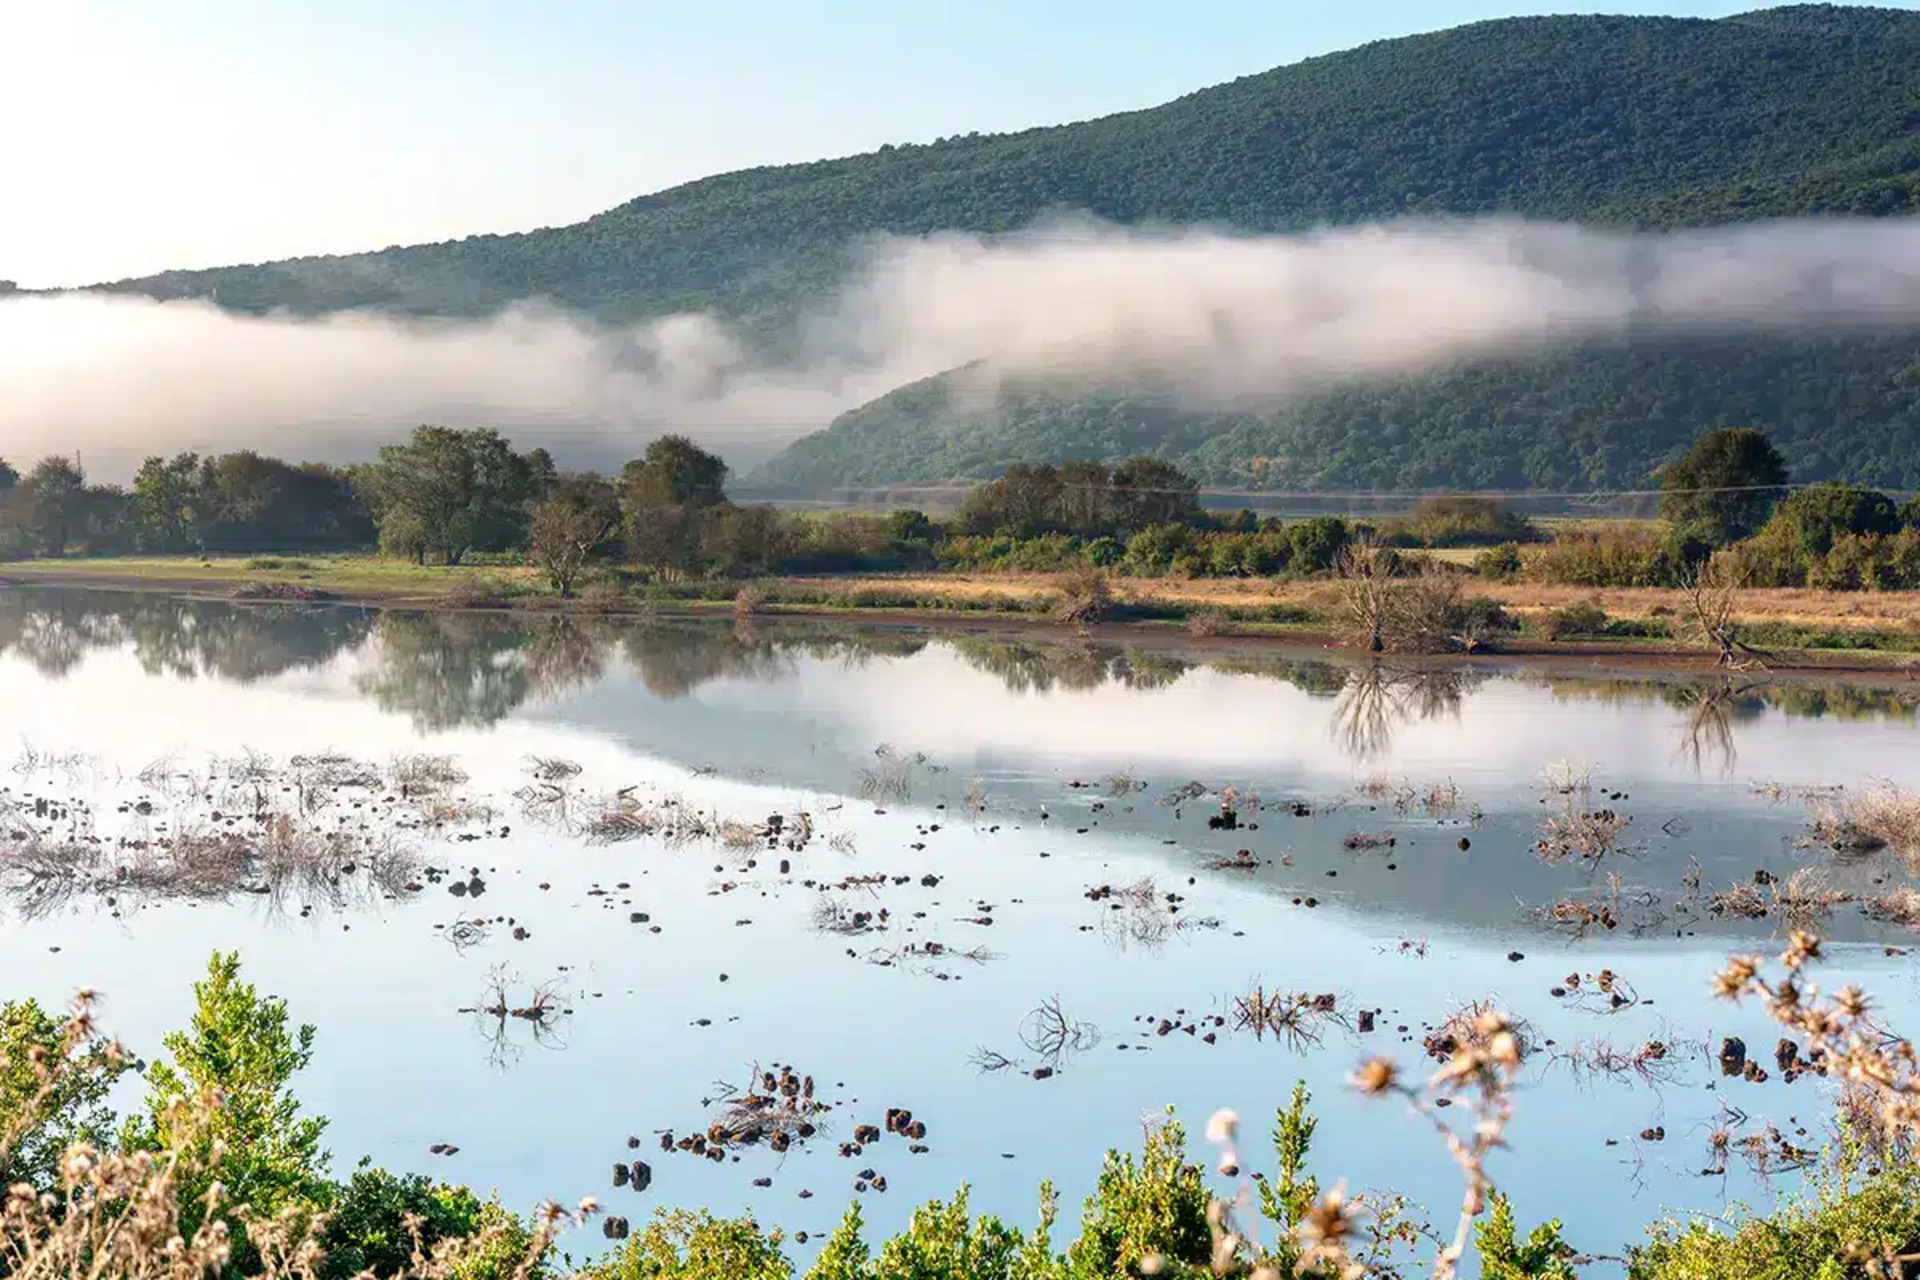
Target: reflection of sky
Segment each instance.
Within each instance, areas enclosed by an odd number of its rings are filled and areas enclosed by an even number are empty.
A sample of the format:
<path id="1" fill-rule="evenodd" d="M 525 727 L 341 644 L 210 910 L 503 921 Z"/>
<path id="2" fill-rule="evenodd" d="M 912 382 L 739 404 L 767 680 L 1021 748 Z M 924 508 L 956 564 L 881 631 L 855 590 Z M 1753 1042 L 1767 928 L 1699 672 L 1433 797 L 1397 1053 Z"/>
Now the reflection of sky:
<path id="1" fill-rule="evenodd" d="M 1690 835 L 1649 839 L 1629 877 L 1670 885 L 1688 858 L 1789 861 L 1798 811 L 1769 809 L 1746 793 L 1750 776 L 1809 783 L 1913 772 L 1907 725 L 1757 717 L 1737 725 L 1737 771 L 1697 783 L 1674 752 L 1684 713 L 1659 704 L 1556 701 L 1541 687 L 1495 680 L 1466 693 L 1459 715 L 1402 724 L 1381 760 L 1357 767 L 1335 748 L 1332 702 L 1273 680 L 1195 670 L 1169 687 L 1018 694 L 940 647 L 856 665 L 800 658 L 773 681 L 718 680 L 677 701 L 655 699 L 626 669 L 498 726 L 435 734 L 424 749 L 453 754 L 505 808 L 511 837 L 428 848 L 433 861 L 487 876 L 486 898 L 456 901 L 439 888 L 372 914 L 263 921 L 258 904 L 156 907 L 119 920 L 83 913 L 0 927 L 7 992 L 56 1000 L 80 984 L 107 991 L 109 1024 L 143 1052 L 187 1013 L 188 988 L 212 947 L 241 948 L 252 976 L 320 1027 L 319 1055 L 299 1090 L 312 1109 L 335 1118 L 328 1140 L 343 1169 L 364 1150 L 382 1162 L 498 1186 L 515 1203 L 593 1193 L 635 1218 L 654 1202 L 753 1208 L 764 1223 L 830 1228 L 859 1166 L 885 1171 L 893 1190 L 863 1206 L 877 1226 L 897 1226 L 913 1203 L 972 1181 L 976 1207 L 1030 1222 L 1035 1183 L 1054 1177 L 1071 1205 L 1089 1190 L 1105 1146 L 1132 1141 L 1139 1117 L 1174 1102 L 1195 1128 L 1220 1104 L 1246 1117 L 1253 1167 L 1271 1167 L 1257 1143 L 1297 1075 L 1312 1082 L 1321 1119 L 1317 1172 L 1412 1193 L 1442 1219 L 1459 1192 L 1444 1151 L 1398 1111 L 1356 1100 L 1340 1079 L 1364 1052 L 1393 1051 L 1411 1068 L 1420 1050 L 1394 1033 L 1475 996 L 1499 995 L 1563 1046 L 1601 1036 L 1623 1048 L 1657 1035 L 1681 1046 L 1687 1084 L 1659 1095 L 1606 1080 L 1579 1085 L 1537 1058 L 1498 1175 L 1520 1190 L 1523 1219 L 1560 1213 L 1579 1247 L 1610 1253 L 1671 1205 L 1716 1210 L 1753 1187 L 1696 1178 L 1720 1096 L 1758 1116 L 1812 1115 L 1814 1082 L 1708 1090 L 1702 1048 L 1735 1031 L 1761 1054 L 1774 1042 L 1758 1012 L 1710 1003 L 1704 987 L 1725 940 L 1611 936 L 1574 944 L 1529 924 L 1515 902 L 1584 884 L 1585 868 L 1546 868 L 1529 855 L 1536 778 L 1557 757 L 1594 761 L 1607 784 L 1637 791 L 1636 821 L 1687 811 Z M 61 683 L 0 657 L 3 731 L 45 750 L 87 750 L 127 776 L 157 755 L 342 749 L 374 760 L 423 747 L 404 715 L 382 712 L 355 691 L 367 654 L 248 686 L 149 677 L 125 654 L 99 653 Z M 991 947 L 1001 958 L 945 982 L 852 959 L 877 941 L 819 936 L 805 928 L 812 893 L 702 848 L 669 851 L 647 841 L 596 849 L 523 823 L 506 800 L 530 755 L 566 756 L 585 764 L 584 790 L 658 786 L 728 814 L 809 808 L 824 832 L 850 832 L 854 853 L 816 845 L 797 858 L 792 880 L 884 872 L 914 879 L 874 895 L 915 938 Z M 652 1130 L 694 1128 L 711 1082 L 786 1060 L 859 1105 L 842 1128 L 905 1105 L 927 1120 L 933 1154 L 913 1158 L 889 1140 L 852 1165 L 825 1149 L 722 1167 L 657 1153 Z M 1265 813 L 1258 832 L 1217 834 L 1151 800 L 1187 778 L 1248 780 L 1265 795 L 1328 796 L 1372 775 L 1454 779 L 1491 814 L 1460 853 L 1454 829 L 1355 808 L 1303 821 Z M 1143 1035 L 1137 1016 L 1213 1012 L 1252 979 L 1384 1009 L 1381 1032 L 1303 1053 L 1249 1039 Z M 491 1068 L 473 1020 L 458 1013 L 502 962 L 528 982 L 561 974 L 575 994 L 563 1050 L 530 1047 L 504 1072 Z M 1053 1080 L 974 1076 L 965 1059 L 982 1044 L 1017 1055 L 1023 1013 L 1054 993 L 1105 1038 Z M 1156 949 L 1114 947 L 1084 890 L 1151 874 L 1188 896 L 1185 914 L 1222 921 Z M 884 815 L 842 800 L 881 741 L 929 756 L 913 801 Z M 1567 972 L 1609 965 L 1630 976 L 1652 1003 L 1615 1018 L 1578 1014 L 1545 994 Z M 1907 960 L 1860 948 L 1835 967 L 1903 1011 L 1915 1002 Z M 456 954 L 431 927 L 480 911 L 511 917 L 531 933 Z M 605 1185 L 631 1133 L 659 1175 L 646 1200 Z M 1399 870 L 1341 853 L 1340 837 L 1359 826 L 1400 832 Z M 1203 859 L 1242 844 L 1294 862 L 1250 877 L 1203 870 Z M 1062 785 L 1124 770 L 1153 781 L 1129 808 Z M 989 812 L 969 825 L 957 803 L 972 775 L 988 777 Z M 1431 940 L 1426 959 L 1399 954 L 1395 942 L 1415 928 Z M 61 785 L 56 776 L 4 777 L 16 791 Z M 450 1162 L 424 1152 L 440 1140 L 463 1148 Z M 628 922 L 630 910 L 650 911 L 660 935 Z M 963 924 L 986 901 L 996 925 Z M 1665 1144 L 1634 1137 L 1664 1124 Z"/>

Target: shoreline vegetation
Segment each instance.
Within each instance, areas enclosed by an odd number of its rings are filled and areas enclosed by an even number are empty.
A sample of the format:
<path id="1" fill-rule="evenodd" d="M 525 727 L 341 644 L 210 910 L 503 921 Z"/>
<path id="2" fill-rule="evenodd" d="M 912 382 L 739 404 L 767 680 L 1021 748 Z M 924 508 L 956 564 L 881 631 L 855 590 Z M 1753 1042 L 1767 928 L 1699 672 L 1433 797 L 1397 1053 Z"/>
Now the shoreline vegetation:
<path id="1" fill-rule="evenodd" d="M 602 614 L 853 615 L 880 622 L 1048 623 L 1077 634 L 1180 628 L 1195 640 L 1266 640 L 1421 656 L 1589 656 L 1730 669 L 1920 669 L 1920 503 L 1842 484 L 1795 485 L 1768 437 L 1745 427 L 1710 431 L 1661 473 L 1658 519 L 1535 521 L 1487 496 L 1428 495 L 1397 516 L 1282 518 L 1205 508 L 1196 481 L 1158 457 L 1020 465 L 966 492 L 957 512 L 805 512 L 731 501 L 725 462 L 681 436 L 660 437 L 616 476 L 560 471 L 540 448 L 521 453 L 495 431 L 422 426 L 371 463 L 344 469 L 244 453 L 147 459 L 130 491 L 91 483 L 75 461 L 49 456 L 22 474 L 0 461 L 0 582 L 158 590 L 256 603 L 323 603 L 444 610 L 563 610 Z"/>
<path id="2" fill-rule="evenodd" d="M 530 567 L 513 565 L 419 566 L 372 556 L 312 555 L 295 557 L 110 557 L 0 563 L 0 591 L 10 586 L 144 592 L 246 605 L 322 605 L 429 612 L 544 613 L 627 619 L 749 616 L 775 620 L 829 619 L 950 629 L 981 626 L 1102 637 L 1177 635 L 1187 641 L 1357 650 L 1336 584 L 1310 581 L 1109 579 L 1110 601 L 1096 621 L 1062 623 L 1060 603 L 1074 584 L 1067 574 L 1016 572 L 813 575 L 615 587 L 562 599 Z M 1680 588 L 1583 588 L 1549 584 L 1470 584 L 1467 598 L 1490 601 L 1518 623 L 1516 630 L 1471 653 L 1428 655 L 1466 660 L 1595 659 L 1680 670 L 1717 666 L 1717 656 L 1668 629 L 1688 603 Z M 1816 670 L 1824 674 L 1909 672 L 1920 663 L 1920 592 L 1859 594 L 1817 590 L 1747 589 L 1735 595 L 1734 619 L 1768 644 L 1770 671 Z M 1567 628 L 1593 617 L 1602 616 L 1587 632 Z"/>

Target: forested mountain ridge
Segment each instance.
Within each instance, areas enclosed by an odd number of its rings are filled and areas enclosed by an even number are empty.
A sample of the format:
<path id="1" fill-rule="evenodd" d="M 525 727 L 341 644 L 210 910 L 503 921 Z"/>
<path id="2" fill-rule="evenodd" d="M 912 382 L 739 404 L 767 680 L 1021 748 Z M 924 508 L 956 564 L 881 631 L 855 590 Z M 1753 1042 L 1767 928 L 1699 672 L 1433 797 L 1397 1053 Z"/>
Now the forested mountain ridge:
<path id="1" fill-rule="evenodd" d="M 639 198 L 575 225 L 348 255 L 163 274 L 101 287 L 165 298 L 217 296 L 223 309 L 315 313 L 368 306 L 421 314 L 479 314 L 536 296 L 612 321 L 696 308 L 770 323 L 830 291 L 850 262 L 850 245 L 873 233 L 1007 232 L 1061 209 L 1121 222 L 1214 223 L 1257 232 L 1416 214 L 1512 214 L 1620 225 L 1671 226 L 1814 212 L 1882 214 L 1920 210 L 1920 12 L 1799 5 L 1724 19 L 1561 17 L 1502 20 L 1370 44 L 1207 88 L 1157 107 L 1075 124 L 885 148 L 865 155 L 728 173 Z"/>
<path id="2" fill-rule="evenodd" d="M 616 323 L 694 309 L 728 316 L 771 345 L 842 282 L 871 235 L 1014 231 L 1054 211 L 1079 211 L 1120 223 L 1201 223 L 1258 233 L 1411 215 L 1509 214 L 1620 227 L 1671 228 L 1805 214 L 1920 214 L 1920 12 L 1795 5 L 1723 19 L 1560 17 L 1502 20 L 1372 44 L 1236 80 L 1152 108 L 1078 123 L 721 175 L 639 198 L 576 225 L 361 254 L 166 274 L 102 287 L 163 298 L 216 296 L 224 310 L 310 314 L 365 307 L 413 314 L 480 315 L 532 297 Z M 940 380 L 897 390 L 797 444 L 748 478 L 784 490 L 993 475 L 1009 461 L 1156 453 L 1180 460 L 1212 485 L 1258 487 L 1568 487 L 1636 485 L 1702 428 L 1740 421 L 1772 431 L 1798 472 L 1900 487 L 1920 485 L 1920 343 L 1871 342 L 1595 348 L 1524 364 L 1478 366 L 1385 385 L 1359 385 L 1260 414 L 1203 414 L 1115 395 L 1068 400 L 1022 393 L 987 411 L 948 404 Z"/>

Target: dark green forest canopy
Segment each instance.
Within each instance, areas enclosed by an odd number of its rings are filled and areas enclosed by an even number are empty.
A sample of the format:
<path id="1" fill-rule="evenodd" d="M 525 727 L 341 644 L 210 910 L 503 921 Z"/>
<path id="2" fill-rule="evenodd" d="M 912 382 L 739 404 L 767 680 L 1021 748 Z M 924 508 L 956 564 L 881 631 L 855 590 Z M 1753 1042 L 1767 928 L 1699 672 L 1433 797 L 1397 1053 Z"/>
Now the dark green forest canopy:
<path id="1" fill-rule="evenodd" d="M 1560 16 L 1491 22 L 1364 46 L 1208 88 L 1158 107 L 1070 125 L 888 148 L 864 155 L 726 174 L 639 198 L 573 226 L 342 256 L 167 274 L 104 287 L 161 298 L 211 297 L 229 311 L 313 314 L 368 307 L 415 315 L 483 315 L 534 297 L 613 323 L 699 309 L 731 318 L 771 349 L 835 292 L 876 234 L 1015 232 L 1052 213 L 1075 210 L 1123 224 L 1202 224 L 1261 233 L 1414 215 L 1506 214 L 1614 227 L 1677 228 L 1789 216 L 1920 214 L 1920 12 L 1796 5 L 1718 20 Z M 1598 347 L 1521 365 L 1485 365 L 1393 383 L 1356 386 L 1264 413 L 1207 414 L 1116 395 L 1073 400 L 1028 393 L 986 413 L 951 410 L 937 385 L 906 388 L 854 412 L 745 479 L 757 485 L 813 491 L 840 485 L 992 475 L 1012 461 L 1161 454 L 1218 487 L 1635 487 L 1704 428 L 1741 423 L 1770 431 L 1799 478 L 1843 478 L 1899 488 L 1919 485 L 1920 340 Z"/>

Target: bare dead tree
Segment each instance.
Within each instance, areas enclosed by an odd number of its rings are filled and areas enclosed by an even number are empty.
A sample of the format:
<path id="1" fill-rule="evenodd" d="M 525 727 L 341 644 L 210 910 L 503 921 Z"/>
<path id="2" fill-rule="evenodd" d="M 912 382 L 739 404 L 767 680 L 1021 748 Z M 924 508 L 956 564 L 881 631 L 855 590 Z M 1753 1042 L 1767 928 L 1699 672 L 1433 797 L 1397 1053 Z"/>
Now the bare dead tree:
<path id="1" fill-rule="evenodd" d="M 1773 656 L 1746 643 L 1740 638 L 1740 626 L 1735 613 L 1739 590 L 1744 584 L 1744 575 L 1729 567 L 1725 560 L 1715 557 L 1685 575 L 1681 584 L 1687 593 L 1691 611 L 1690 626 L 1696 639 L 1717 652 L 1717 665 L 1732 670 L 1763 669 Z"/>

